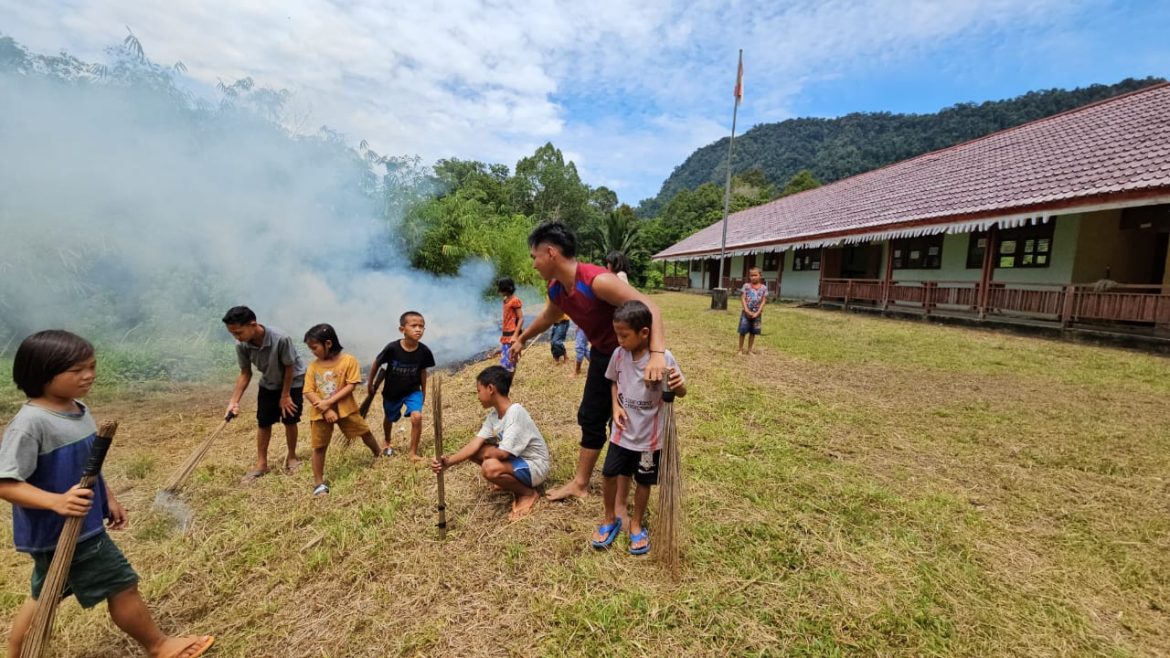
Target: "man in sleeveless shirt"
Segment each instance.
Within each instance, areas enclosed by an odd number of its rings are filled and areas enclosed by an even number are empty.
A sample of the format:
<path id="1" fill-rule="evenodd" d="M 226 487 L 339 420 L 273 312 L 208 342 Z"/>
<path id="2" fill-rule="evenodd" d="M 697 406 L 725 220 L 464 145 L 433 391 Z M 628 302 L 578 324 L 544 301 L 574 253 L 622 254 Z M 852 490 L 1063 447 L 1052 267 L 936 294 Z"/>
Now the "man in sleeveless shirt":
<path id="1" fill-rule="evenodd" d="M 665 336 L 660 311 L 651 300 L 605 268 L 576 261 L 576 238 L 572 231 L 560 221 L 540 225 L 529 235 L 528 242 L 534 267 L 548 283 L 549 300 L 542 311 L 513 343 L 511 354 L 518 361 L 526 344 L 551 326 L 565 314 L 583 329 L 591 345 L 589 366 L 581 402 L 578 411 L 578 423 L 581 428 L 581 448 L 573 480 L 547 494 L 550 500 L 587 496 L 590 477 L 602 449 L 607 442 L 607 428 L 612 415 L 612 401 L 609 381 L 605 377 L 606 368 L 617 343 L 612 321 L 615 308 L 626 301 L 637 300 L 647 305 L 653 316 L 649 361 L 645 369 L 646 382 L 657 383 L 665 374 Z"/>

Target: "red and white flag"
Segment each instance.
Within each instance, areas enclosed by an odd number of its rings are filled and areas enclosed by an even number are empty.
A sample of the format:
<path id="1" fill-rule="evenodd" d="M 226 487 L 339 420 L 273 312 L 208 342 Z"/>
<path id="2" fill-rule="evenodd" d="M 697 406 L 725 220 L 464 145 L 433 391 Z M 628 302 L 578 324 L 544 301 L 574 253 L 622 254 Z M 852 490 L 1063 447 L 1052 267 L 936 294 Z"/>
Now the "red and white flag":
<path id="1" fill-rule="evenodd" d="M 743 83 L 743 75 L 744 71 L 743 66 L 742 48 L 739 53 L 739 58 L 737 78 L 734 90 L 734 94 L 737 107 L 742 101 L 744 88 Z"/>

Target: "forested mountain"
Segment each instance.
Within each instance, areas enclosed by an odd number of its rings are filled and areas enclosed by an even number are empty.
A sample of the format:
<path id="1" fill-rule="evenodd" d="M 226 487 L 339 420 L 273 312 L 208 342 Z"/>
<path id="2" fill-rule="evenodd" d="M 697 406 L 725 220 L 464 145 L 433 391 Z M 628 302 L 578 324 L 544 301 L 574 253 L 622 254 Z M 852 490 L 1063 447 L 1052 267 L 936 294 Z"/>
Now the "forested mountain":
<path id="1" fill-rule="evenodd" d="M 808 170 L 822 183 L 831 182 L 925 153 L 1161 82 L 1158 78 L 1124 79 L 1113 86 L 1098 84 L 1072 90 L 1055 89 L 1030 92 L 1014 99 L 958 104 L 933 114 L 853 113 L 834 119 L 802 118 L 757 125 L 736 139 L 733 172 L 737 174 L 757 168 L 773 183 L 783 183 L 802 170 Z M 682 190 L 692 190 L 707 182 L 722 183 L 726 174 L 727 137 L 697 150 L 672 172 L 656 197 L 644 200 L 638 210 L 642 217 L 657 217 L 669 200 Z"/>

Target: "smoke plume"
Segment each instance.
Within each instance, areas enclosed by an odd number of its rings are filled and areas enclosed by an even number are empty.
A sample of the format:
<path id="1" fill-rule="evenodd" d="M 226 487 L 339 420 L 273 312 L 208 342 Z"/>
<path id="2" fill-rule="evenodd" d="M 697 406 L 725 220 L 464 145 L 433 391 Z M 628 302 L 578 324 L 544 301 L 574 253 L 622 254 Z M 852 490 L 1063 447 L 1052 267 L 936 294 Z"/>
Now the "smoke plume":
<path id="1" fill-rule="evenodd" d="M 397 333 L 399 314 L 410 309 L 426 315 L 426 341 L 441 363 L 460 360 L 490 346 L 496 307 L 481 298 L 493 272 L 487 263 L 470 264 L 457 278 L 439 278 L 412 270 L 399 246 L 378 172 L 334 135 L 295 136 L 253 111 L 194 99 L 164 79 L 112 84 L 96 80 L 68 80 L 24 71 L 0 71 L 0 338 L 0 348 L 10 355 L 20 337 L 47 327 L 67 327 L 97 340 L 181 350 L 183 345 L 210 344 L 230 354 L 229 339 L 219 319 L 227 308 L 240 303 L 254 308 L 262 322 L 281 327 L 297 340 L 313 324 L 327 321 L 336 327 L 343 344 L 365 363 Z"/>

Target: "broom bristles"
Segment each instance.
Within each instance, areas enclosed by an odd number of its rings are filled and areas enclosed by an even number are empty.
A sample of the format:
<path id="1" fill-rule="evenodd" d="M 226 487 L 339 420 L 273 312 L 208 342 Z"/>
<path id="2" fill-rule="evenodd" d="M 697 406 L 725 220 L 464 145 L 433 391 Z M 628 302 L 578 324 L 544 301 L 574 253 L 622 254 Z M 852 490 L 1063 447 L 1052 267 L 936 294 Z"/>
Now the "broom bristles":
<path id="1" fill-rule="evenodd" d="M 659 459 L 658 502 L 656 514 L 652 520 L 654 548 L 653 552 L 657 559 L 672 575 L 676 575 L 681 559 L 683 496 L 683 485 L 681 469 L 681 457 L 672 403 L 667 402 L 662 405 L 662 445 Z"/>
<path id="2" fill-rule="evenodd" d="M 167 493 L 177 493 L 208 453 L 213 442 L 216 438 L 229 424 L 231 417 L 225 417 L 221 425 L 208 436 L 188 457 L 179 468 L 164 485 L 163 491 Z"/>

